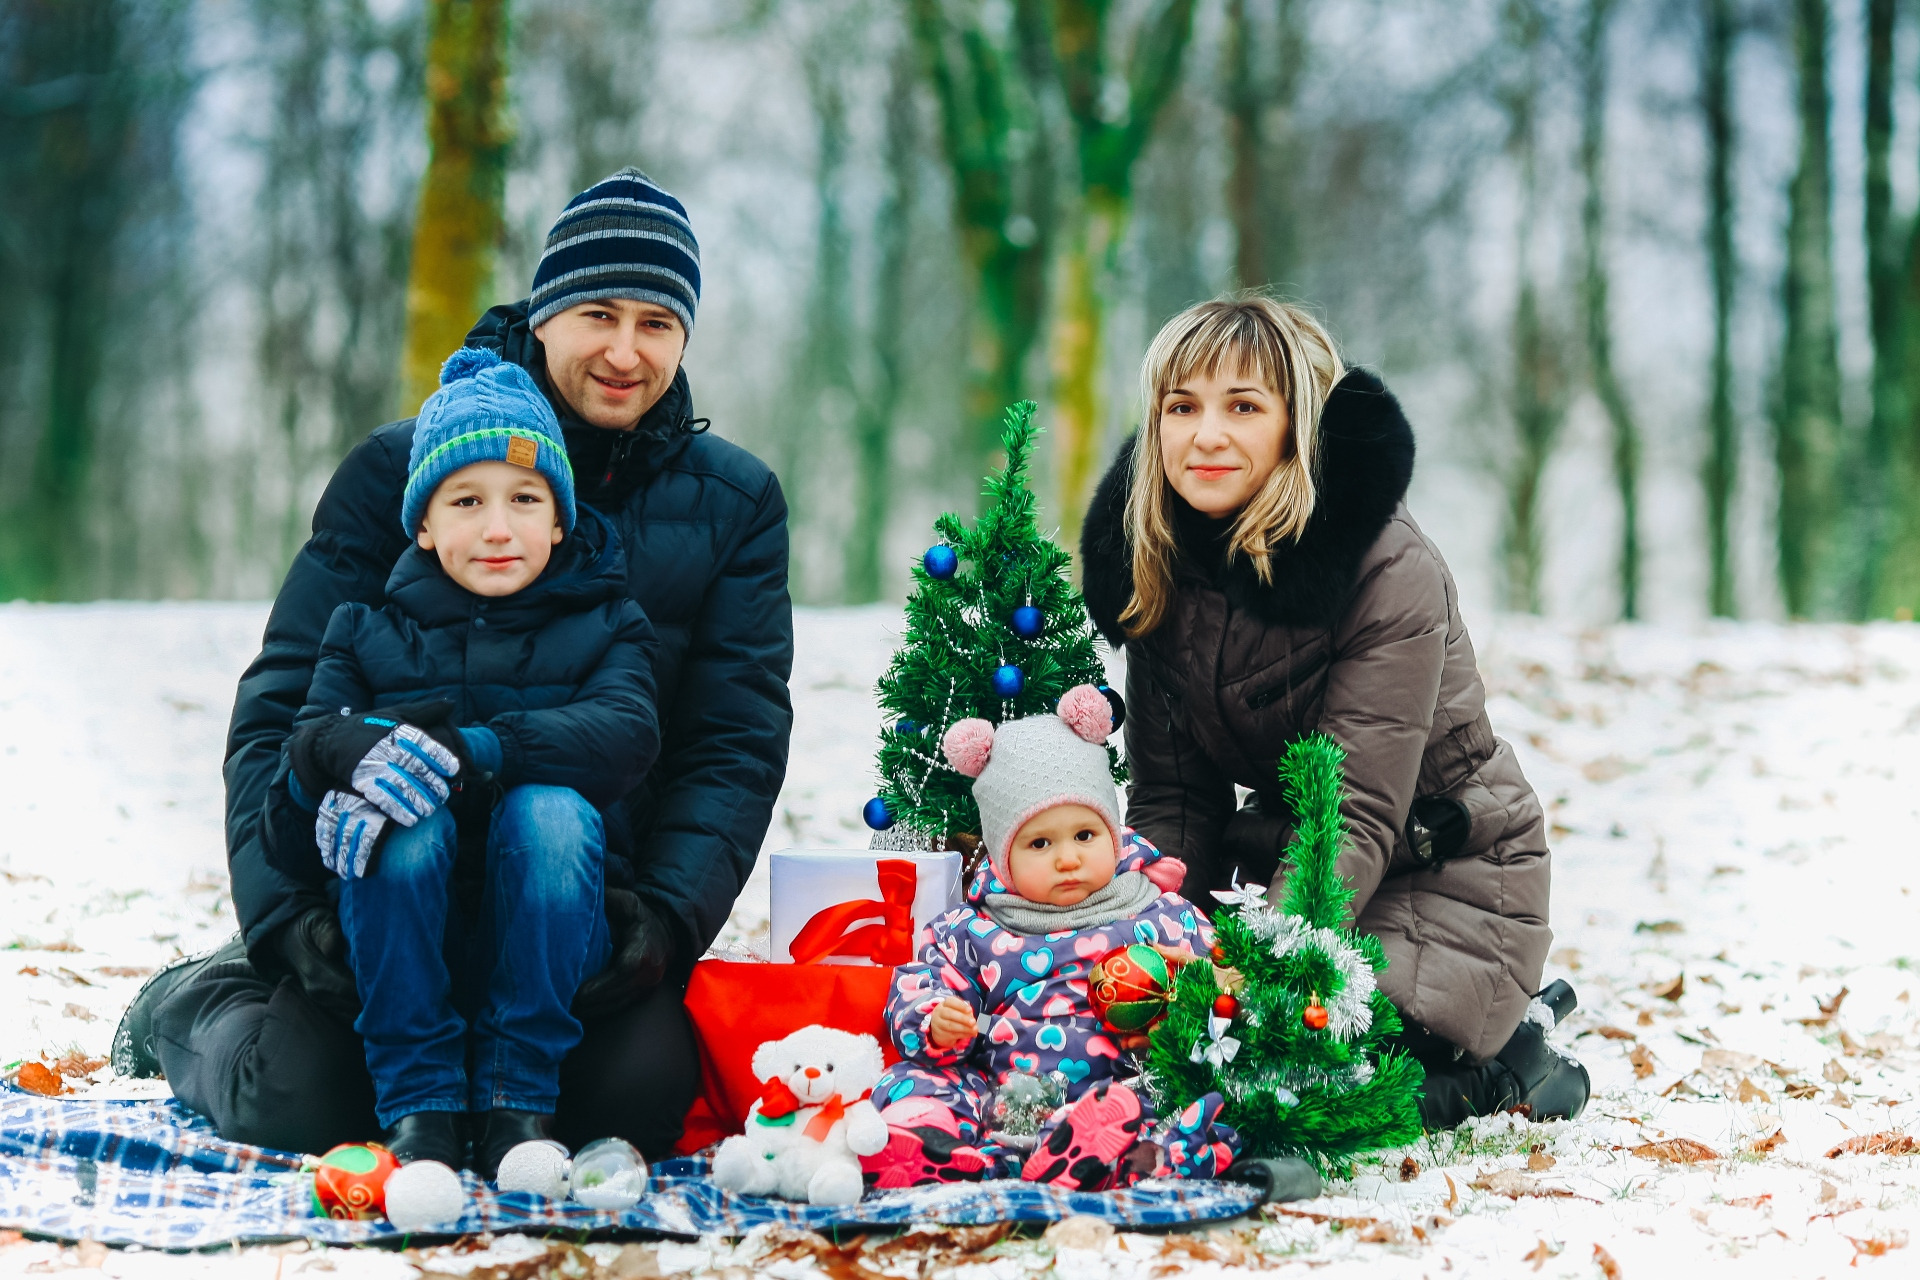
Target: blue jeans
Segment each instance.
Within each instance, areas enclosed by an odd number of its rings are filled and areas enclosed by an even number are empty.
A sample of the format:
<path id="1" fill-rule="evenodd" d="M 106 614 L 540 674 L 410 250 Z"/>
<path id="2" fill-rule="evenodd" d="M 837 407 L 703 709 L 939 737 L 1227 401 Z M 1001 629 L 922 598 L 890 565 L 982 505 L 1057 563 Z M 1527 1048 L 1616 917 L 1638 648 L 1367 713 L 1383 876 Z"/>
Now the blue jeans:
<path id="1" fill-rule="evenodd" d="M 459 838 L 454 817 L 444 806 L 411 828 L 391 828 L 370 875 L 338 881 L 338 909 L 363 1007 L 356 1024 L 374 1084 L 377 1120 L 385 1128 L 413 1112 L 511 1109 L 550 1113 L 556 1110 L 561 1062 L 580 1040 L 582 1027 L 569 1008 L 579 984 L 608 963 L 611 949 L 603 901 L 605 833 L 599 813 L 570 787 L 522 786 L 510 790 L 491 816 L 480 919 L 448 907 Z"/>

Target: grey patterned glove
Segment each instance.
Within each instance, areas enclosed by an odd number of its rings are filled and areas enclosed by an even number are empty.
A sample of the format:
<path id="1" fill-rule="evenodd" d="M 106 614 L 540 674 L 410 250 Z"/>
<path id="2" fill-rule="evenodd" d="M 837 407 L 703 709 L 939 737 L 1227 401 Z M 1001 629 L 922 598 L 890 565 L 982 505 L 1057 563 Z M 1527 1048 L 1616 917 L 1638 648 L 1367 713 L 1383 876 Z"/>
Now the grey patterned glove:
<path id="1" fill-rule="evenodd" d="M 334 790 L 326 793 L 318 810 L 315 831 L 321 858 L 327 868 L 343 879 L 358 879 L 366 874 L 387 819 L 385 814 L 355 793 Z"/>
<path id="2" fill-rule="evenodd" d="M 399 724 L 373 745 L 352 770 L 351 784 L 366 800 L 404 827 L 410 827 L 439 808 L 450 794 L 449 780 L 462 767 L 459 758 L 425 731 L 411 724 Z"/>

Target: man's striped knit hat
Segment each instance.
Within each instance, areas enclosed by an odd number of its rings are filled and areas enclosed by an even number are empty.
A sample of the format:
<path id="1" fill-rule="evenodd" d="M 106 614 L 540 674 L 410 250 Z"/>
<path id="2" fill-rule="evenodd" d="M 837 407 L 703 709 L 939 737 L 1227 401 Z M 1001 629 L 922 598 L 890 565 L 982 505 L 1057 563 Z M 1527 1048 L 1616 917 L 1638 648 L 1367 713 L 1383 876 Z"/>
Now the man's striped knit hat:
<path id="1" fill-rule="evenodd" d="M 531 326 L 537 328 L 559 312 L 584 301 L 618 298 L 654 303 L 674 311 L 691 335 L 700 292 L 699 248 L 684 207 L 637 168 L 626 167 L 577 195 L 567 206 L 550 231 L 535 274 L 529 305 Z"/>
<path id="2" fill-rule="evenodd" d="M 433 492 L 450 474 L 481 461 L 503 461 L 538 471 L 551 487 L 563 530 L 572 531 L 576 517 L 574 478 L 560 427 L 551 406 L 527 371 L 484 348 L 461 348 L 442 365 L 440 388 L 427 399 L 416 419 L 402 511 L 403 528 L 410 539 L 417 534 Z"/>

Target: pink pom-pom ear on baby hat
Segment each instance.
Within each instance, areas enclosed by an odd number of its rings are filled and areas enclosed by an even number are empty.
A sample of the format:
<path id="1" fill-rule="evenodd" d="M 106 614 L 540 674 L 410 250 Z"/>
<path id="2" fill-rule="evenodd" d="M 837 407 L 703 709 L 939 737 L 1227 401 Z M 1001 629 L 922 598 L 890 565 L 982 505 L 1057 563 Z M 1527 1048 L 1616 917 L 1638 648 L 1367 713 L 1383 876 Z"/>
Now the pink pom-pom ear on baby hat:
<path id="1" fill-rule="evenodd" d="M 942 740 L 943 751 L 953 768 L 964 776 L 978 778 L 990 760 L 994 741 L 994 728 L 988 721 L 978 718 L 967 718 L 954 723 L 945 733 Z"/>
<path id="2" fill-rule="evenodd" d="M 1106 696 L 1092 684 L 1081 684 L 1069 689 L 1059 700 L 1057 713 L 1080 738 L 1093 744 L 1105 744 L 1113 724 L 1112 707 Z"/>

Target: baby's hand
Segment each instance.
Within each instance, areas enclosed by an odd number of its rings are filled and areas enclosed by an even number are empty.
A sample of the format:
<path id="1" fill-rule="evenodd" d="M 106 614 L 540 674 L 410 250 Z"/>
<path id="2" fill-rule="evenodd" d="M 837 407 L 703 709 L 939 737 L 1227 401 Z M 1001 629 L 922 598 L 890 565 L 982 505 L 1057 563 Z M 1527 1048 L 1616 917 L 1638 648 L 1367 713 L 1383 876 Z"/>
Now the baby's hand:
<path id="1" fill-rule="evenodd" d="M 966 1002 L 949 996 L 933 1012 L 929 1021 L 929 1036 L 935 1048 L 950 1049 L 965 1045 L 977 1034 L 977 1023 L 972 1009 Z"/>

